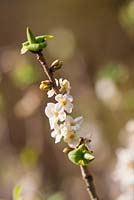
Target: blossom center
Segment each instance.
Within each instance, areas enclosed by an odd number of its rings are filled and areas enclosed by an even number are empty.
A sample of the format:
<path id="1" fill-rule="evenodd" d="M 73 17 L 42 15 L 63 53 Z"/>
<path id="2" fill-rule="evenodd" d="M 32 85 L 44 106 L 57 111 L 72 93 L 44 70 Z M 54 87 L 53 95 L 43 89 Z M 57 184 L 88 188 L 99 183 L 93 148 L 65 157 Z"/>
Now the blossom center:
<path id="1" fill-rule="evenodd" d="M 69 133 L 69 137 L 70 139 L 74 139 L 75 137 L 75 135 L 73 131 L 70 131 Z"/>
<path id="2" fill-rule="evenodd" d="M 62 106 L 65 106 L 67 103 L 68 102 L 64 99 L 62 99 L 61 102 Z"/>
<path id="3" fill-rule="evenodd" d="M 54 113 L 57 118 L 59 115 L 59 114 L 60 113 L 56 112 Z"/>
<path id="4" fill-rule="evenodd" d="M 71 121 L 70 126 L 75 126 L 75 124 L 76 123 L 72 122 Z"/>

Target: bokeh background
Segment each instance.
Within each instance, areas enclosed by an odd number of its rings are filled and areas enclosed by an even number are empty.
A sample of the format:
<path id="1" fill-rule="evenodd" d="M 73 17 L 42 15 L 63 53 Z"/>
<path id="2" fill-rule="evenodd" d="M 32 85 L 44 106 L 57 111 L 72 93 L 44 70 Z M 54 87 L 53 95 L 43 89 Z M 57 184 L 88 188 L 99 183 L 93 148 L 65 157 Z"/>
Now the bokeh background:
<path id="1" fill-rule="evenodd" d="M 70 0 L 66 1 L 58 0 L 41 0 L 37 1 L 33 0 L 26 1 L 8 0 L 1 0 L 0 3 L 0 75 L 0 200 L 7 200 L 12 199 L 12 191 L 15 185 L 21 185 L 23 189 L 24 200 L 75 200 L 88 199 L 84 184 L 81 178 L 79 167 L 73 165 L 62 152 L 66 144 L 62 143 L 56 145 L 50 135 L 48 120 L 44 113 L 45 106 L 48 101 L 46 93 L 39 90 L 40 82 L 46 78 L 39 64 L 36 60 L 35 56 L 28 53 L 24 55 L 20 55 L 21 43 L 26 40 L 26 27 L 30 26 L 32 30 L 36 35 L 41 34 L 51 34 L 56 37 L 48 41 L 48 48 L 43 51 L 49 65 L 55 59 L 59 58 L 64 62 L 64 66 L 55 76 L 66 78 L 71 82 L 72 90 L 72 94 L 75 100 L 74 116 L 84 115 L 84 123 L 81 131 L 88 133 L 92 140 L 91 145 L 96 157 L 95 161 L 90 164 L 89 168 L 93 173 L 98 193 L 101 198 L 105 200 L 115 200 L 122 193 L 119 182 L 113 180 L 113 172 L 117 161 L 116 152 L 118 148 L 124 147 L 129 136 L 129 132 L 134 133 L 134 33 L 134 1 L 116 0 Z"/>

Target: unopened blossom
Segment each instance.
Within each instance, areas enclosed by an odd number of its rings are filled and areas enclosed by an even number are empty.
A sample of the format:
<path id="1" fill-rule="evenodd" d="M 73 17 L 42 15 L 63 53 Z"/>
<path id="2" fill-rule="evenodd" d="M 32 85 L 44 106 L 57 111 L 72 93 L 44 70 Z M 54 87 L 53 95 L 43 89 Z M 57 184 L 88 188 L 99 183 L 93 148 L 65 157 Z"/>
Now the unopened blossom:
<path id="1" fill-rule="evenodd" d="M 63 124 L 57 125 L 59 124 L 55 124 L 54 127 L 54 129 L 51 133 L 51 135 L 54 139 L 55 137 L 55 143 L 59 143 L 61 140 L 64 134 L 64 128 Z"/>
<path id="2" fill-rule="evenodd" d="M 58 122 L 59 121 L 63 122 L 64 121 L 66 117 L 66 112 L 65 114 L 64 110 L 60 110 L 58 109 L 56 104 L 52 103 L 48 103 L 45 109 L 45 113 L 49 119 L 51 129 L 55 128 L 54 127 L 54 124 Z"/>
<path id="3" fill-rule="evenodd" d="M 65 121 L 65 126 L 66 126 L 68 130 L 79 131 L 82 123 L 83 121 L 83 117 L 81 116 L 74 119 L 70 116 L 68 114 Z"/>
<path id="4" fill-rule="evenodd" d="M 55 92 L 53 88 L 47 92 L 48 98 L 52 98 L 50 97 L 54 96 Z M 58 86 L 58 80 L 56 79 L 55 78 L 56 86 Z"/>
<path id="5" fill-rule="evenodd" d="M 72 105 L 73 99 L 74 98 L 70 95 L 66 94 L 62 95 L 63 94 L 59 94 L 55 96 L 55 100 L 59 103 L 56 104 L 58 110 L 64 110 L 69 113 L 71 113 L 73 108 L 73 103 Z"/>
<path id="6" fill-rule="evenodd" d="M 60 88 L 61 86 L 60 91 L 62 93 L 64 93 L 69 94 L 71 89 L 70 82 L 68 80 L 60 78 L 59 80 Z"/>

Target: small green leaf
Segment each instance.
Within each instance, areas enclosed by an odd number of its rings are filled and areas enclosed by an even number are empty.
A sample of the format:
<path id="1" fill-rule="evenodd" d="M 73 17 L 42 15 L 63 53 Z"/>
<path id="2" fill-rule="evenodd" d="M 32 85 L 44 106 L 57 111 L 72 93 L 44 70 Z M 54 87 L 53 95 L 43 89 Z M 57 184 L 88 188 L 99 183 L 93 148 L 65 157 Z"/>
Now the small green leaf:
<path id="1" fill-rule="evenodd" d="M 90 151 L 86 148 L 85 144 L 80 145 L 78 148 L 77 148 L 73 150 L 68 153 L 68 157 L 70 161 L 77 165 L 81 165 L 85 166 L 83 165 L 88 165 L 90 161 L 91 162 L 94 158 L 94 156 L 93 156 L 91 151 Z"/>
<path id="2" fill-rule="evenodd" d="M 36 41 L 35 37 L 31 31 L 29 27 L 27 27 L 27 38 L 29 43 L 31 44 L 36 43 Z"/>

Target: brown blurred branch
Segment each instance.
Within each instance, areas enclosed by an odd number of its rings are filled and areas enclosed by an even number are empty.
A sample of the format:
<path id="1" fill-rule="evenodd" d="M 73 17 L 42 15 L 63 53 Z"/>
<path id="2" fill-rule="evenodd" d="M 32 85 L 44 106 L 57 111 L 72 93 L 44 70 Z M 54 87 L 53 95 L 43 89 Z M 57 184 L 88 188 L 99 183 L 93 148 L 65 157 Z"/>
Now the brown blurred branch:
<path id="1" fill-rule="evenodd" d="M 99 200 L 99 199 L 96 192 L 95 186 L 93 181 L 93 177 L 88 171 L 87 167 L 85 166 L 80 166 L 81 173 L 84 180 L 86 184 L 87 190 L 88 193 L 91 200 Z M 37 54 L 36 52 L 37 59 L 40 63 L 47 77 L 52 84 L 53 86 L 53 88 L 55 92 L 55 94 L 58 94 L 59 92 L 58 87 L 57 89 L 56 83 L 54 78 L 53 73 L 50 69 L 46 62 L 46 61 L 42 53 L 43 52 L 38 52 Z"/>
<path id="2" fill-rule="evenodd" d="M 86 166 L 80 166 L 82 176 L 85 182 L 87 189 L 87 191 L 89 195 L 91 200 L 99 200 L 99 197 L 98 197 L 94 183 L 93 176 L 89 172 Z"/>

